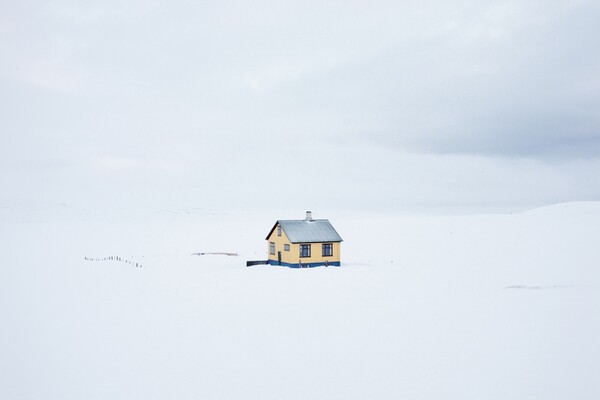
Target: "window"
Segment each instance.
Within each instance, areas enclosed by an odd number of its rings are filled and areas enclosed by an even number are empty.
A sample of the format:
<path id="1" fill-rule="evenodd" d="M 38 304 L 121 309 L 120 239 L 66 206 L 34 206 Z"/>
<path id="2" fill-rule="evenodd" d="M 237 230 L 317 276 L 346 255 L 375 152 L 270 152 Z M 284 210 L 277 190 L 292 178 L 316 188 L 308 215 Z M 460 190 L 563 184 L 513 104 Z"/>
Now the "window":
<path id="1" fill-rule="evenodd" d="M 288 244 L 284 244 L 284 251 L 288 251 L 289 253 L 290 249 L 290 245 Z"/>
<path id="2" fill-rule="evenodd" d="M 300 257 L 303 258 L 311 257 L 311 245 L 309 244 L 303 244 L 301 245 L 300 246 Z"/>
<path id="3" fill-rule="evenodd" d="M 330 243 L 326 244 L 322 244 L 322 256 L 324 257 L 329 256 L 333 256 L 333 245 Z"/>
<path id="4" fill-rule="evenodd" d="M 270 242 L 269 245 L 269 250 L 270 254 L 274 255 L 275 253 L 275 244 L 274 242 Z"/>
<path id="5" fill-rule="evenodd" d="M 277 228 L 277 236 L 281 236 L 282 232 L 282 229 L 279 225 Z"/>

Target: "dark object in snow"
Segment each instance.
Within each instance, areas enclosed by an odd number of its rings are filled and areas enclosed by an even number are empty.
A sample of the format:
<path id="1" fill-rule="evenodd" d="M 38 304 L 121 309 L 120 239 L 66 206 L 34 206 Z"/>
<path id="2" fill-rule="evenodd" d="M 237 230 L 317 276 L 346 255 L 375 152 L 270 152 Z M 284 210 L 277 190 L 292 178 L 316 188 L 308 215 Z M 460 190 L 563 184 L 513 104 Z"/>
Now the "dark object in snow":
<path id="1" fill-rule="evenodd" d="M 259 260 L 257 261 L 248 261 L 246 262 L 246 266 L 248 267 L 256 265 L 266 265 L 268 264 L 268 260 Z"/>
<path id="2" fill-rule="evenodd" d="M 89 258 L 86 256 L 83 258 L 88 261 L 116 261 L 123 262 L 127 264 L 134 265 L 134 263 L 137 268 L 142 268 L 143 266 L 141 263 L 132 261 L 133 260 L 125 260 L 118 256 L 110 256 L 102 258 Z"/>

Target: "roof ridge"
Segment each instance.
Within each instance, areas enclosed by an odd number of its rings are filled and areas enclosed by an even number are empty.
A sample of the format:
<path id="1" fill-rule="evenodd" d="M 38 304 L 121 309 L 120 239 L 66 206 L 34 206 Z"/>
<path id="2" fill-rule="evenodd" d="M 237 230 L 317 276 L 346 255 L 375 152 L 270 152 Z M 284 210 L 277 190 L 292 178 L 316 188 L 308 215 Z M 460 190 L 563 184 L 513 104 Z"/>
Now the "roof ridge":
<path id="1" fill-rule="evenodd" d="M 273 228 L 270 232 L 267 238 L 271 235 L 278 224 L 282 227 L 288 238 L 292 243 L 313 242 L 340 242 L 342 239 L 337 232 L 328 219 L 317 219 L 310 221 L 303 219 L 299 220 L 278 220 Z"/>
<path id="2" fill-rule="evenodd" d="M 282 219 L 280 220 L 276 220 L 279 222 L 305 222 L 324 221 L 328 221 L 328 219 L 314 219 L 310 221 L 308 221 L 305 219 Z"/>

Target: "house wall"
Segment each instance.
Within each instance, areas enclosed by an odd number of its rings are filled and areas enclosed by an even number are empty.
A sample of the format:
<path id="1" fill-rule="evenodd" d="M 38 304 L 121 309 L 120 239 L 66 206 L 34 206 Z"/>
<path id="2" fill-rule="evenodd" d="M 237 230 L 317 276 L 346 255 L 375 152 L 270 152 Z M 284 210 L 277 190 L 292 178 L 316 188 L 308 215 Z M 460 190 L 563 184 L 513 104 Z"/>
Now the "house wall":
<path id="1" fill-rule="evenodd" d="M 277 231 L 279 227 L 279 223 L 272 233 L 268 240 L 267 247 L 268 260 L 278 261 L 278 257 L 277 252 L 280 251 L 282 255 L 282 262 L 288 263 L 299 262 L 293 260 L 292 254 L 299 254 L 297 253 L 293 253 L 293 246 L 290 242 L 284 231 L 282 229 L 282 235 L 277 237 Z M 270 254 L 269 248 L 270 246 L 270 242 L 275 242 L 275 255 Z M 284 244 L 290 244 L 290 251 L 284 251 Z"/>
<path id="2" fill-rule="evenodd" d="M 328 243 L 332 243 L 333 247 L 333 255 L 328 257 L 322 257 L 322 243 L 305 243 L 307 244 L 311 244 L 311 257 L 306 257 L 300 258 L 300 244 L 292 244 L 291 251 L 293 254 L 294 263 L 299 263 L 300 261 L 304 264 L 305 263 L 324 263 L 327 261 L 331 263 L 340 261 L 340 247 L 341 247 L 339 242 L 326 242 Z"/>
<path id="3" fill-rule="evenodd" d="M 277 252 L 281 251 L 282 258 L 281 259 L 282 263 L 297 265 L 300 261 L 304 264 L 317 263 L 322 264 L 326 262 L 339 264 L 341 257 L 340 251 L 341 247 L 339 242 L 332 242 L 333 248 L 333 255 L 329 257 L 322 257 L 322 243 L 311 243 L 311 257 L 306 257 L 300 258 L 300 244 L 291 243 L 283 230 L 281 236 L 277 236 L 277 232 L 278 224 L 267 241 L 267 250 L 268 258 L 273 264 L 277 264 L 278 258 Z M 271 242 L 275 243 L 275 254 L 270 254 L 269 248 Z M 290 244 L 290 251 L 284 251 L 284 244 Z"/>

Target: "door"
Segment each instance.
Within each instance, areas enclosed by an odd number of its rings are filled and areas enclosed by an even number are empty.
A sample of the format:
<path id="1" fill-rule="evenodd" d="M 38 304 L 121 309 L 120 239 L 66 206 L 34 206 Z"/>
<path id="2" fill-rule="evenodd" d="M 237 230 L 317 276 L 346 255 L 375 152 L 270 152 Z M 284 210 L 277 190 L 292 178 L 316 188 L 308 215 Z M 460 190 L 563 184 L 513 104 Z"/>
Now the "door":
<path id="1" fill-rule="evenodd" d="M 277 255 L 278 259 L 278 265 L 281 265 L 281 251 L 278 251 Z"/>

